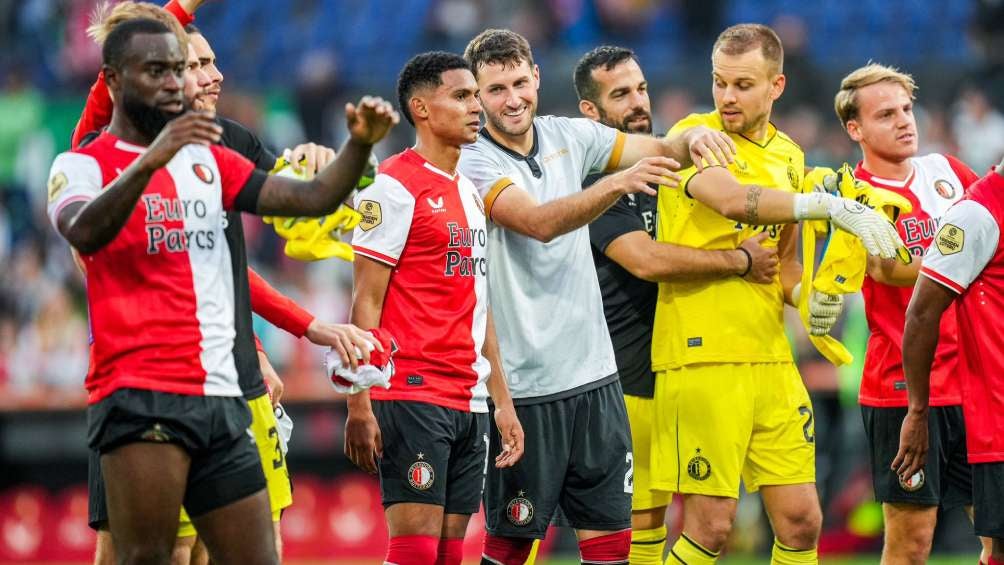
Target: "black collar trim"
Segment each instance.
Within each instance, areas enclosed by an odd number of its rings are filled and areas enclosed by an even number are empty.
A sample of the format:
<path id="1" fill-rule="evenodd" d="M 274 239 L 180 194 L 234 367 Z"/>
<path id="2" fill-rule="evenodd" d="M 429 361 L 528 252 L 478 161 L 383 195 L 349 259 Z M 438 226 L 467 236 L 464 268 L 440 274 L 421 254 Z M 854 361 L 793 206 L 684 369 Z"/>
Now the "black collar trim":
<path id="1" fill-rule="evenodd" d="M 532 124 L 533 132 L 533 143 L 529 154 L 523 155 L 499 143 L 488 131 L 486 126 L 480 129 L 479 133 L 513 159 L 520 161 L 525 161 L 536 157 L 539 151 L 538 139 L 539 139 L 537 128 L 535 123 Z"/>

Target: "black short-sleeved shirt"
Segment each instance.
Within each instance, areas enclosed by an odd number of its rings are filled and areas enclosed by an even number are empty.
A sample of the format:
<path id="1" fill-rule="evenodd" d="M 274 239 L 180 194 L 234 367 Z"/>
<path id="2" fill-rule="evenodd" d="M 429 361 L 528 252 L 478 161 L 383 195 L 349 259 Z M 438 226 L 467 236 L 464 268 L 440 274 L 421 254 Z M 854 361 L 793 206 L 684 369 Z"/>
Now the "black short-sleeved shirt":
<path id="1" fill-rule="evenodd" d="M 624 394 L 651 398 L 654 394 L 654 375 L 651 369 L 651 344 L 658 290 L 658 284 L 637 278 L 604 254 L 607 246 L 619 236 L 635 231 L 644 231 L 654 239 L 657 222 L 657 197 L 639 193 L 624 196 L 589 226 L 593 256 L 603 301 L 605 316 L 615 352 L 617 368 Z M 586 179 L 584 186 L 590 186 L 602 176 L 594 175 Z"/>

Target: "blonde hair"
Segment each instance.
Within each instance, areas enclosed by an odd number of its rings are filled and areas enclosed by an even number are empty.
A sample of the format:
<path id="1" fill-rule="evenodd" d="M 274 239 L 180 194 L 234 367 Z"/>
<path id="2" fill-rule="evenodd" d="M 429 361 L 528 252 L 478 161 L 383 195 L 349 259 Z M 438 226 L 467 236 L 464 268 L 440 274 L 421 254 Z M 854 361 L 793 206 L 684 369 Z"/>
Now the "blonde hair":
<path id="1" fill-rule="evenodd" d="M 87 35 L 99 45 L 103 45 L 108 36 L 115 27 L 128 20 L 144 18 L 159 21 L 168 27 L 177 37 L 182 48 L 183 53 L 187 54 L 188 37 L 180 23 L 175 16 L 158 5 L 147 2 L 137 2 L 128 0 L 116 4 L 106 1 L 97 5 L 91 16 L 90 23 L 86 31 Z"/>
<path id="2" fill-rule="evenodd" d="M 763 57 L 771 66 L 775 75 L 783 72 L 784 50 L 780 39 L 770 27 L 761 24 L 745 23 L 733 25 L 720 33 L 712 48 L 712 56 L 719 51 L 727 55 L 741 55 L 751 51 L 755 48 L 759 48 Z"/>
<path id="3" fill-rule="evenodd" d="M 902 86 L 913 101 L 917 86 L 912 76 L 893 67 L 874 63 L 869 64 L 855 70 L 842 79 L 840 89 L 835 97 L 834 104 L 835 111 L 842 125 L 846 126 L 849 121 L 858 117 L 859 110 L 857 96 L 858 90 L 870 85 L 882 82 L 888 82 Z"/>

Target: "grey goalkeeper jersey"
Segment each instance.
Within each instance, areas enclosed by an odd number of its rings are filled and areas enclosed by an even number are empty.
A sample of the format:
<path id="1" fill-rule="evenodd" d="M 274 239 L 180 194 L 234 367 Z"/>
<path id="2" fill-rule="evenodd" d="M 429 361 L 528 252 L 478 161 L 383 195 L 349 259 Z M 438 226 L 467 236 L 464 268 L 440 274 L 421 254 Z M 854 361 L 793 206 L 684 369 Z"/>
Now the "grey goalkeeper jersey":
<path id="1" fill-rule="evenodd" d="M 514 400 L 537 399 L 544 400 L 616 378 L 615 356 L 606 324 L 600 290 L 591 251 L 588 227 L 583 227 L 544 243 L 488 222 L 488 290 L 503 363 Z M 485 203 L 488 219 L 496 197 L 510 186 L 522 188 L 542 204 L 578 192 L 588 175 L 617 167 L 625 140 L 625 134 L 587 119 L 543 116 L 534 118 L 534 145 L 529 155 L 525 157 L 499 145 L 483 130 L 476 143 L 463 147 L 458 169 L 476 185 Z"/>

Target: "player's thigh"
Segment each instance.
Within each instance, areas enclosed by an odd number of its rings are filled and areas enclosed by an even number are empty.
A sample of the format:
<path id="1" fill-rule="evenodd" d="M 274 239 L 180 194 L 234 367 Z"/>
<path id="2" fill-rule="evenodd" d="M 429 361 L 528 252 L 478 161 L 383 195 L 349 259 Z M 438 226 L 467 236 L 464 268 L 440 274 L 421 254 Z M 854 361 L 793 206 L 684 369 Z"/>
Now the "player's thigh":
<path id="1" fill-rule="evenodd" d="M 1004 463 L 999 462 L 979 463 L 973 465 L 973 519 L 975 534 L 997 540 L 1004 539 L 1004 506 L 1000 503 L 1004 498 Z"/>
<path id="2" fill-rule="evenodd" d="M 286 460 L 281 447 L 281 442 L 275 415 L 268 395 L 264 394 L 256 398 L 249 400 L 248 405 L 252 416 L 250 429 L 254 437 L 258 450 L 269 496 L 273 519 L 277 521 L 283 509 L 289 507 L 292 503 L 292 490 Z"/>
<path id="3" fill-rule="evenodd" d="M 753 428 L 743 473 L 743 481 L 748 491 L 755 492 L 761 485 L 781 485 L 815 483 L 815 441 L 814 418 L 810 399 L 794 363 L 761 363 L 751 365 L 756 390 Z"/>
<path id="4" fill-rule="evenodd" d="M 654 399 L 625 394 L 624 402 L 631 433 L 633 462 L 632 489 L 632 512 L 637 513 L 654 509 L 664 509 L 671 502 L 671 494 L 665 491 L 652 490 L 651 485 L 653 418 L 654 420 Z"/>
<path id="5" fill-rule="evenodd" d="M 525 441 L 524 455 L 514 466 L 500 469 L 492 463 L 502 450 L 502 440 L 496 426 L 489 426 L 489 462 L 484 494 L 486 529 L 492 535 L 502 537 L 543 539 L 556 509 L 568 466 L 573 433 L 572 416 L 574 412 L 573 399 L 562 399 L 542 403 L 516 406 L 516 413 L 524 431 Z M 489 421 L 494 421 L 490 414 Z"/>
<path id="6" fill-rule="evenodd" d="M 192 518 L 201 539 L 205 544 L 211 561 L 220 565 L 276 565 L 278 561 L 268 497 L 262 477 L 260 488 L 255 492 L 205 513 Z"/>
<path id="7" fill-rule="evenodd" d="M 661 372 L 656 376 L 655 413 L 651 455 L 653 462 L 651 474 L 652 488 L 673 492 L 711 496 L 738 498 L 740 477 L 748 446 L 753 423 L 754 388 L 751 365 L 747 364 L 697 364 Z"/>
<path id="8" fill-rule="evenodd" d="M 893 554 L 908 551 L 914 553 L 921 549 L 925 555 L 929 552 L 936 526 L 938 510 L 938 506 L 922 505 L 898 502 L 887 502 L 882 504 L 885 531 L 884 536 L 885 552 Z"/>
<path id="9" fill-rule="evenodd" d="M 385 516 L 388 526 L 388 533 L 391 538 L 402 536 L 411 536 L 415 535 L 440 537 L 443 528 L 444 510 L 443 505 L 415 503 L 396 503 L 385 508 Z"/>
<path id="10" fill-rule="evenodd" d="M 489 438 L 488 434 L 489 418 L 488 413 L 466 413 L 454 411 L 454 415 L 456 435 L 451 448 L 446 476 L 447 482 L 444 510 L 448 516 L 459 515 L 473 515 L 480 508 L 488 465 Z"/>
<path id="11" fill-rule="evenodd" d="M 382 434 L 383 456 L 377 461 L 383 506 L 387 509 L 397 504 L 433 505 L 441 508 L 445 505 L 451 447 L 455 432 L 451 410 L 423 402 L 399 401 L 373 401 L 373 411 Z M 395 514 L 388 514 L 388 519 Z"/>
<path id="12" fill-rule="evenodd" d="M 629 424 L 620 383 L 616 381 L 576 396 L 572 416 L 573 430 L 568 469 L 560 499 L 561 508 L 568 523 L 577 530 L 608 532 L 630 528 L 634 465 Z"/>
<path id="13" fill-rule="evenodd" d="M 807 549 L 816 545 L 822 524 L 822 513 L 815 483 L 802 483 L 800 484 L 762 485 L 759 492 L 776 538 L 784 545 L 800 549 Z"/>
<path id="14" fill-rule="evenodd" d="M 95 553 L 93 565 L 115 565 L 117 562 L 111 535 L 107 528 L 106 523 L 102 528 L 98 528 L 96 532 L 95 549 Z"/>
<path id="15" fill-rule="evenodd" d="M 936 507 L 940 504 L 942 491 L 941 480 L 944 466 L 941 462 L 944 443 L 941 428 L 933 414 L 929 421 L 929 438 L 930 452 L 924 467 L 908 480 L 904 481 L 890 468 L 899 448 L 900 431 L 907 407 L 876 407 L 862 406 L 861 410 L 868 446 L 875 500 L 879 502 L 917 508 Z"/>

